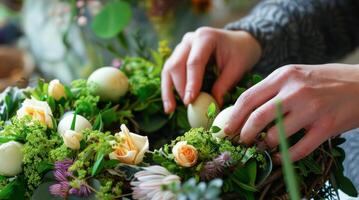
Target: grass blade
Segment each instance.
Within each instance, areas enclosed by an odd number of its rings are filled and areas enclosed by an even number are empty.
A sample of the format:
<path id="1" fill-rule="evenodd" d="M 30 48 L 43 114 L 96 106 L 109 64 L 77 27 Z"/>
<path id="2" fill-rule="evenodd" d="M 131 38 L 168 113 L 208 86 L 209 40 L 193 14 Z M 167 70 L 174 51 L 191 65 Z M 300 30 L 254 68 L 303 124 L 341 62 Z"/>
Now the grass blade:
<path id="1" fill-rule="evenodd" d="M 277 129 L 278 128 L 280 144 L 281 157 L 284 176 L 287 189 L 289 191 L 289 195 L 291 200 L 300 200 L 300 198 L 297 180 L 295 174 L 294 168 L 288 151 L 288 141 L 287 141 L 284 127 L 283 122 L 283 118 L 281 102 L 277 102 L 276 105 Z"/>

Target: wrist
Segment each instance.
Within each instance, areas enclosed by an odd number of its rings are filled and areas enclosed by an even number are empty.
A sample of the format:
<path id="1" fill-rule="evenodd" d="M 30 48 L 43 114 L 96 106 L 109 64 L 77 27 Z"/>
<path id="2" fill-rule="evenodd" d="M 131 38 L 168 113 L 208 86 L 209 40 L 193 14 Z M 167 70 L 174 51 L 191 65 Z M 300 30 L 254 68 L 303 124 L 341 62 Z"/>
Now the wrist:
<path id="1" fill-rule="evenodd" d="M 238 37 L 243 41 L 241 45 L 247 48 L 248 52 L 247 51 L 249 59 L 250 58 L 248 61 L 249 62 L 248 65 L 252 66 L 259 62 L 260 59 L 262 55 L 262 47 L 258 40 L 250 33 L 246 31 L 240 30 L 241 31 L 237 31 Z"/>

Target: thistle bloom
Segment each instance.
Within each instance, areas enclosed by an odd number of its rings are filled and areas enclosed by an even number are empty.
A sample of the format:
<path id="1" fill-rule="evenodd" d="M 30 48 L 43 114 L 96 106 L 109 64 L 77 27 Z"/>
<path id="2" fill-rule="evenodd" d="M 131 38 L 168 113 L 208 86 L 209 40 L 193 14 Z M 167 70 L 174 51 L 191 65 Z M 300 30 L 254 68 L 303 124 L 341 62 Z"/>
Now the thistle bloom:
<path id="1" fill-rule="evenodd" d="M 72 195 L 84 197 L 88 196 L 92 193 L 91 192 L 90 188 L 85 184 L 84 183 L 80 183 L 78 188 L 74 188 L 70 186 L 69 179 L 73 178 L 72 177 L 72 173 L 68 171 L 70 165 L 71 167 L 74 161 L 69 159 L 68 160 L 60 161 L 56 162 L 54 168 L 55 168 L 54 175 L 55 179 L 59 182 L 55 184 L 50 186 L 49 189 L 50 193 L 55 196 L 66 197 L 69 195 Z"/>
<path id="2" fill-rule="evenodd" d="M 230 153 L 228 152 L 223 152 L 223 153 L 213 160 L 206 163 L 200 175 L 202 180 L 211 180 L 215 178 L 222 178 L 223 176 L 224 170 L 225 168 L 230 166 L 231 158 Z"/>
<path id="3" fill-rule="evenodd" d="M 180 178 L 176 175 L 171 174 L 168 170 L 160 166 L 155 166 L 145 167 L 143 171 L 140 171 L 135 174 L 135 180 L 132 181 L 131 184 L 133 191 L 132 199 L 149 200 L 156 200 L 154 199 L 169 200 L 176 199 L 176 195 L 169 191 L 163 191 L 162 186 L 174 183 L 180 183 Z"/>

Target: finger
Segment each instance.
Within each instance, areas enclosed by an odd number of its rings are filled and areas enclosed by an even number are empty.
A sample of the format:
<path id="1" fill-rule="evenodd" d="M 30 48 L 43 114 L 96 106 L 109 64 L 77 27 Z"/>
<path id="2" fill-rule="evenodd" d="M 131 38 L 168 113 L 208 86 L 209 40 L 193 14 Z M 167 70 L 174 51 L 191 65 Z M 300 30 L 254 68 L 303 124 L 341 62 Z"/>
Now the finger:
<path id="1" fill-rule="evenodd" d="M 277 95 L 282 84 L 281 80 L 275 77 L 277 74 L 273 73 L 259 83 L 250 88 L 241 95 L 237 100 L 234 107 L 232 116 L 225 126 L 225 133 L 229 134 L 233 134 L 240 131 L 240 129 L 249 115 L 254 109 L 268 101 L 270 99 Z"/>
<path id="2" fill-rule="evenodd" d="M 319 146 L 328 139 L 326 136 L 330 130 L 330 129 L 326 128 L 322 126 L 313 126 L 304 136 L 304 137 L 288 150 L 292 161 L 294 162 L 299 160 L 307 156 L 312 152 Z M 276 162 L 280 161 L 282 156 L 278 153 L 275 157 Z"/>
<path id="3" fill-rule="evenodd" d="M 167 61 L 165 64 L 164 69 L 168 70 L 173 83 L 175 88 L 182 99 L 184 98 L 184 92 L 186 80 L 186 61 L 187 61 L 191 46 L 191 42 L 193 37 L 193 33 L 186 33 L 183 38 L 181 43 L 177 46 L 171 56 Z"/>
<path id="4" fill-rule="evenodd" d="M 221 107 L 223 103 L 223 99 L 224 95 L 238 83 L 244 72 L 240 66 L 230 67 L 231 66 L 226 66 L 217 79 L 212 88 L 212 94 Z"/>
<path id="5" fill-rule="evenodd" d="M 277 97 L 273 98 L 259 107 L 253 112 L 250 114 L 248 118 L 244 124 L 242 129 L 240 133 L 240 143 L 250 144 L 254 143 L 253 142 L 256 138 L 258 134 L 259 133 L 264 130 L 266 126 L 275 120 L 276 114 L 276 103 L 279 99 L 278 95 Z M 288 112 L 289 108 L 288 104 L 286 104 L 282 103 L 283 110 L 284 114 Z"/>
<path id="6" fill-rule="evenodd" d="M 310 124 L 311 120 L 308 116 L 306 112 L 296 111 L 292 111 L 286 115 L 283 121 L 283 123 L 285 131 L 286 136 L 289 137 L 296 133 L 300 130 L 306 127 Z M 267 145 L 271 148 L 273 148 L 279 144 L 279 142 L 278 127 L 275 125 L 268 130 L 265 140 L 264 140 Z"/>
<path id="7" fill-rule="evenodd" d="M 182 42 L 176 49 L 174 52 L 173 56 L 172 56 L 174 60 L 172 65 L 171 68 L 172 69 L 170 72 L 171 78 L 174 84 L 174 86 L 183 101 L 184 97 L 186 81 L 186 61 L 187 61 L 191 46 L 189 42 Z"/>
<path id="8" fill-rule="evenodd" d="M 194 41 L 188 58 L 186 71 L 187 75 L 186 80 L 185 94 L 184 103 L 187 105 L 192 102 L 196 98 L 199 93 L 201 89 L 206 65 L 215 47 L 215 43 L 212 35 L 208 34 L 202 34 L 204 35 L 199 34 Z"/>
<path id="9" fill-rule="evenodd" d="M 173 92 L 173 86 L 169 73 L 166 71 L 162 71 L 161 82 L 161 95 L 165 112 L 168 113 L 172 113 L 174 110 L 176 106 L 176 103 L 175 98 Z"/>

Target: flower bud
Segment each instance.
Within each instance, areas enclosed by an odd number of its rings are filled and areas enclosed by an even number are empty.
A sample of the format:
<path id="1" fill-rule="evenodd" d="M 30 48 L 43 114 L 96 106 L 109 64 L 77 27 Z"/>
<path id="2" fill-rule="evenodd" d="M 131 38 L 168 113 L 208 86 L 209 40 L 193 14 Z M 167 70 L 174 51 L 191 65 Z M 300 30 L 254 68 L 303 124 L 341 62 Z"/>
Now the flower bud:
<path id="1" fill-rule="evenodd" d="M 58 125 L 58 130 L 57 130 L 60 135 L 63 135 L 67 130 L 71 130 L 71 127 L 74 116 L 74 113 L 66 113 L 60 121 Z M 91 129 L 92 127 L 91 123 L 84 117 L 80 115 L 77 114 L 76 117 L 74 131 L 79 132 L 81 132 L 86 129 Z"/>
<path id="2" fill-rule="evenodd" d="M 53 79 L 55 80 L 50 81 L 48 88 L 48 95 L 52 97 L 56 100 L 60 100 L 62 97 L 65 98 L 66 98 L 65 88 L 63 84 L 57 79 Z"/>
<path id="3" fill-rule="evenodd" d="M 4 143 L 0 145 L 0 175 L 5 176 L 14 176 L 22 172 L 23 149 L 24 148 L 22 144 L 15 141 L 9 141 L 11 142 Z"/>
<path id="4" fill-rule="evenodd" d="M 82 140 L 83 136 L 83 134 L 82 133 L 71 130 L 67 130 L 63 135 L 63 140 L 65 145 L 69 148 L 73 150 L 77 150 L 80 149 L 80 141 Z"/>

